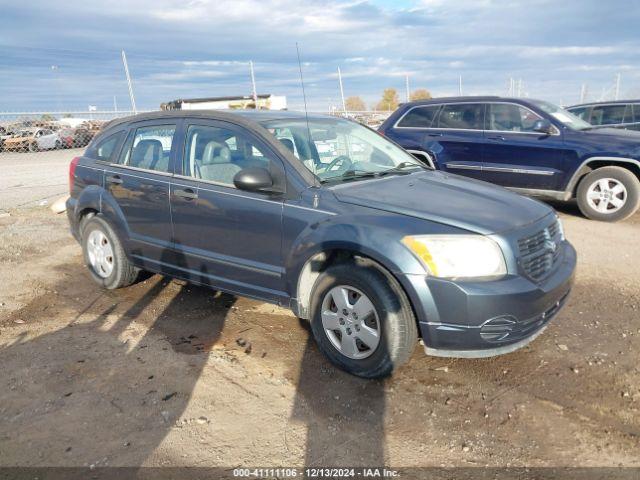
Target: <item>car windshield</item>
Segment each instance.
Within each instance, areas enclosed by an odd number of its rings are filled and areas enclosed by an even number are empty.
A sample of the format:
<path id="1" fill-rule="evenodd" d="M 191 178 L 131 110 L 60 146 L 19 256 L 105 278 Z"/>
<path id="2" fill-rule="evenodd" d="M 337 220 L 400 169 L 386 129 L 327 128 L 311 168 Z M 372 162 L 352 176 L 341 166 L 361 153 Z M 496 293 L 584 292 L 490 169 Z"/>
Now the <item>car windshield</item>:
<path id="1" fill-rule="evenodd" d="M 548 102 L 540 101 L 534 101 L 533 103 L 541 109 L 552 116 L 564 125 L 573 130 L 585 130 L 593 128 L 593 126 L 572 113 L 560 107 Z"/>
<path id="2" fill-rule="evenodd" d="M 370 129 L 354 122 L 342 119 L 322 118 L 309 119 L 308 124 L 304 118 L 267 121 L 261 123 L 300 160 L 304 166 L 324 182 L 380 176 L 393 173 L 407 173 L 412 170 L 424 168 L 415 158 L 394 144 Z"/>

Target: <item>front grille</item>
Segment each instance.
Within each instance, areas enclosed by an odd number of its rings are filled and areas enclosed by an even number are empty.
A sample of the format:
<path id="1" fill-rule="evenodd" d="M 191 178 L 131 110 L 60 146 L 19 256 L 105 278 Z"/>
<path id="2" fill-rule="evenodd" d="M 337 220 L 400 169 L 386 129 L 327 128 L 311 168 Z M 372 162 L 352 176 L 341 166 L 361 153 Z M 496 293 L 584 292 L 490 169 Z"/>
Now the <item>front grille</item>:
<path id="1" fill-rule="evenodd" d="M 545 228 L 531 235 L 518 240 L 518 246 L 520 257 L 520 263 L 525 273 L 531 278 L 537 281 L 545 278 L 553 269 L 559 258 L 560 252 L 560 227 L 557 220 Z"/>

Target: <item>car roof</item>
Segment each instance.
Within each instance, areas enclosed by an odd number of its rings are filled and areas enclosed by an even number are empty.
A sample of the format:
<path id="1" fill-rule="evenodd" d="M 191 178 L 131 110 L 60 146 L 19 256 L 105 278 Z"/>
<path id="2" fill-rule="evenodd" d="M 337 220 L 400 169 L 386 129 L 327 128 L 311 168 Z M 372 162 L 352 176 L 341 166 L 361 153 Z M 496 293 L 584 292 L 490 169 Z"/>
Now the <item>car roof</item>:
<path id="1" fill-rule="evenodd" d="M 108 130 L 114 127 L 128 123 L 160 119 L 201 118 L 216 120 L 235 120 L 242 119 L 248 122 L 255 122 L 259 123 L 267 121 L 280 120 L 290 120 L 299 119 L 303 120 L 307 118 L 305 112 L 273 110 L 168 110 L 166 111 L 157 111 L 142 113 L 136 115 L 124 117 L 112 120 L 103 126 L 103 130 Z M 336 119 L 337 117 L 324 114 L 311 113 L 307 115 L 310 120 L 315 119 Z"/>
<path id="2" fill-rule="evenodd" d="M 450 103 L 485 102 L 499 101 L 525 104 L 530 104 L 536 101 L 537 99 L 494 96 L 454 96 L 450 97 L 440 97 L 403 103 L 402 107 L 410 106 L 435 104 Z"/>
<path id="3" fill-rule="evenodd" d="M 629 104 L 640 103 L 640 99 L 632 100 L 617 100 L 605 101 L 591 102 L 583 103 L 572 105 L 566 108 L 584 107 L 603 105 L 622 105 Z"/>

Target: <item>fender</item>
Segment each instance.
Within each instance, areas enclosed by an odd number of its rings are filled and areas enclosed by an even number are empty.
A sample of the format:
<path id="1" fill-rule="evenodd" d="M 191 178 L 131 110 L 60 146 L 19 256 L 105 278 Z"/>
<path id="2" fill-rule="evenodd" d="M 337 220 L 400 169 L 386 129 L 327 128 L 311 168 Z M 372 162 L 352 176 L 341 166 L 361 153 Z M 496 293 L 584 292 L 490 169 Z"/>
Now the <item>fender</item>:
<path id="1" fill-rule="evenodd" d="M 114 198 L 108 191 L 101 189 L 100 204 L 100 212 L 113 228 L 121 241 L 126 245 L 125 251 L 128 252 L 129 248 L 130 230 L 126 218 L 117 202 Z"/>
<path id="2" fill-rule="evenodd" d="M 84 211 L 88 209 L 94 210 L 99 212 L 101 210 L 100 205 L 100 199 L 102 188 L 97 185 L 89 185 L 81 191 L 75 203 L 75 206 L 73 214 L 74 223 L 78 225 Z"/>
<path id="3" fill-rule="evenodd" d="M 122 242 L 128 245 L 129 239 L 129 228 L 124 215 L 118 204 L 110 193 L 106 191 L 101 187 L 96 185 L 91 185 L 83 189 L 78 198 L 75 206 L 74 217 L 76 224 L 79 224 L 82 213 L 88 209 L 94 210 L 100 213 L 110 224 Z"/>
<path id="4" fill-rule="evenodd" d="M 312 225 L 304 229 L 294 243 L 287 258 L 285 259 L 286 289 L 292 300 L 291 304 L 295 312 L 303 316 L 305 312 L 298 307 L 305 304 L 305 298 L 300 298 L 303 290 L 300 283 L 303 276 L 303 270 L 316 255 L 333 250 L 345 250 L 358 253 L 375 261 L 395 276 L 407 293 L 412 304 L 417 297 L 413 287 L 404 274 L 408 273 L 425 274 L 425 269 L 417 259 L 401 242 L 401 237 L 396 230 L 375 228 L 354 223 L 345 223 L 344 218 L 338 223 L 328 222 Z"/>
<path id="5" fill-rule="evenodd" d="M 573 196 L 573 192 L 578 182 L 582 176 L 590 171 L 589 163 L 598 161 L 625 163 L 636 166 L 640 171 L 640 160 L 623 157 L 599 156 L 592 156 L 584 160 L 575 171 L 568 183 L 565 192 L 565 198 L 568 194 L 568 199 Z"/>

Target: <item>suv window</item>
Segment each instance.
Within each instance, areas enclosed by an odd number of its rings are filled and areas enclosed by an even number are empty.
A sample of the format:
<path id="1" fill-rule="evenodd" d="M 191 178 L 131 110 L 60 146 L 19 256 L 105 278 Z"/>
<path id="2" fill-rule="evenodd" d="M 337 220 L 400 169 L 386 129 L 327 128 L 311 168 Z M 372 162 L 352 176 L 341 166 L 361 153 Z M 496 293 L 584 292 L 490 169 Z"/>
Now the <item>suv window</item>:
<path id="1" fill-rule="evenodd" d="M 227 128 L 208 126 L 190 125 L 187 132 L 183 165 L 183 175 L 234 187 L 233 178 L 241 170 L 248 167 L 256 167 L 269 168 L 269 157 L 247 136 Z"/>
<path id="2" fill-rule="evenodd" d="M 605 105 L 593 107 L 590 122 L 593 125 L 611 125 L 623 123 L 625 115 L 626 105 Z"/>
<path id="3" fill-rule="evenodd" d="M 574 108 L 566 109 L 576 116 L 583 120 L 588 121 L 588 115 L 589 107 L 578 107 Z"/>
<path id="4" fill-rule="evenodd" d="M 437 124 L 437 128 L 466 129 L 481 130 L 483 123 L 483 115 L 484 105 L 477 103 L 475 104 L 454 104 L 444 105 L 438 117 Z"/>
<path id="5" fill-rule="evenodd" d="M 149 170 L 164 172 L 169 172 L 169 161 L 173 138 L 175 133 L 176 125 L 156 125 L 141 127 L 136 129 L 134 134 L 129 136 L 127 144 L 123 150 L 119 163 L 133 167 Z"/>
<path id="6" fill-rule="evenodd" d="M 430 128 L 441 105 L 429 105 L 431 106 L 415 107 L 403 116 L 398 125 L 398 127 L 425 128 Z"/>
<path id="7" fill-rule="evenodd" d="M 534 132 L 533 128 L 536 121 L 542 119 L 539 115 L 524 107 L 515 104 L 503 103 L 494 103 L 489 105 L 488 118 L 487 117 L 488 130 L 515 132 Z"/>
<path id="8" fill-rule="evenodd" d="M 123 132 L 118 132 L 108 136 L 101 140 L 94 146 L 87 151 L 86 155 L 90 158 L 103 161 L 110 161 L 114 153 L 115 149 L 118 144 Z"/>

